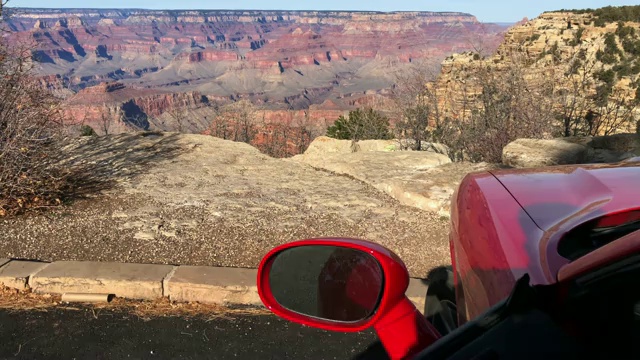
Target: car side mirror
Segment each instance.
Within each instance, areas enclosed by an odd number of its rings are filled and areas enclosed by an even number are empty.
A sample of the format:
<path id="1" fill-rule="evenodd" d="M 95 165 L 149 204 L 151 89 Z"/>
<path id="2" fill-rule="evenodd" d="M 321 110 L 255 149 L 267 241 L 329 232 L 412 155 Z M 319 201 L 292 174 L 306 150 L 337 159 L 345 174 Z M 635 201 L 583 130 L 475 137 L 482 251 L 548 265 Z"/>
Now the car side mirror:
<path id="1" fill-rule="evenodd" d="M 294 313 L 316 319 L 340 323 L 357 323 L 365 321 L 375 314 L 380 302 L 384 284 L 383 272 L 377 259 L 365 251 L 329 245 L 308 245 L 285 249 L 274 256 L 269 273 L 269 287 L 274 300 L 284 308 Z"/>
<path id="2" fill-rule="evenodd" d="M 405 265 L 393 252 L 378 244 L 358 239 L 323 238 L 298 241 L 280 246 L 272 250 L 263 258 L 258 271 L 258 290 L 264 305 L 277 315 L 288 320 L 309 326 L 332 331 L 352 332 L 374 327 L 391 358 L 404 358 L 410 354 L 417 353 L 441 337 L 404 294 L 410 279 Z"/>

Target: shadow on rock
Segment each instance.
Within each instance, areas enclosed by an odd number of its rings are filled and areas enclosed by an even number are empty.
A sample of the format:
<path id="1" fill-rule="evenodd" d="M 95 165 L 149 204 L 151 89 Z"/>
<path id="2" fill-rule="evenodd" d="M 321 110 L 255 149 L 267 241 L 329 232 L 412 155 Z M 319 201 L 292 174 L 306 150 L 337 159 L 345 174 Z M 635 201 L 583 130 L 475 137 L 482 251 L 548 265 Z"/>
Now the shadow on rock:
<path id="1" fill-rule="evenodd" d="M 157 163 L 174 158 L 188 151 L 186 146 L 178 144 L 179 134 L 173 133 L 151 132 L 139 132 L 141 133 L 112 135 L 74 139 L 63 147 L 56 160 L 66 171 L 66 179 L 63 200 L 67 202 L 91 196 L 112 189 L 119 183 L 133 181 L 138 176 L 146 172 Z"/>

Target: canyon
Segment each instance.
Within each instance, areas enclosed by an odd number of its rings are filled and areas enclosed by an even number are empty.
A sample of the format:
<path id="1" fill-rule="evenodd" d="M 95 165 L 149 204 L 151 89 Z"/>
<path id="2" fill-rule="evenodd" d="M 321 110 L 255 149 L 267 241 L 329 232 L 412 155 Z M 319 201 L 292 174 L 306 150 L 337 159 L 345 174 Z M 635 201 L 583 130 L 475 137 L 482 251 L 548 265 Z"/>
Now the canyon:
<path id="1" fill-rule="evenodd" d="M 467 51 L 494 52 L 503 38 L 508 26 L 482 23 L 470 14 L 451 12 L 390 12 L 182 10 L 36 9 L 15 8 L 5 25 L 10 31 L 9 41 L 28 46 L 36 63 L 39 82 L 64 99 L 66 111 L 71 122 L 91 125 L 99 132 L 120 132 L 139 129 L 203 132 L 217 105 L 245 99 L 258 108 L 263 118 L 277 121 L 282 118 L 310 118 L 318 124 L 332 122 L 347 111 L 360 106 L 384 103 L 397 75 L 413 67 L 439 63 L 451 54 Z M 189 115 L 189 122 L 185 127 L 169 114 L 179 110 Z"/>

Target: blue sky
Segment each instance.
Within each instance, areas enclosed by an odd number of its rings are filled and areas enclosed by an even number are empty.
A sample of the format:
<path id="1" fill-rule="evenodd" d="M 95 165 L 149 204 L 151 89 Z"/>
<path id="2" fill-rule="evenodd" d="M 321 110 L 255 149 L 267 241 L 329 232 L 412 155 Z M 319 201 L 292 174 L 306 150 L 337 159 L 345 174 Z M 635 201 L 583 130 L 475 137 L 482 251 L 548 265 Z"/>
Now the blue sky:
<path id="1" fill-rule="evenodd" d="M 534 18 L 544 11 L 565 8 L 595 8 L 611 5 L 638 5 L 639 1 L 559 0 L 552 1 L 544 0 L 512 0 L 508 1 L 500 0 L 442 0 L 438 1 L 418 0 L 274 0 L 267 1 L 261 0 L 183 0 L 179 1 L 157 0 L 70 0 L 55 2 L 48 0 L 10 0 L 9 6 L 14 7 L 102 8 L 186 9 L 271 9 L 294 10 L 345 10 L 408 11 L 412 10 L 433 11 L 457 11 L 470 13 L 477 16 L 480 21 L 491 22 L 515 22 L 525 17 Z"/>

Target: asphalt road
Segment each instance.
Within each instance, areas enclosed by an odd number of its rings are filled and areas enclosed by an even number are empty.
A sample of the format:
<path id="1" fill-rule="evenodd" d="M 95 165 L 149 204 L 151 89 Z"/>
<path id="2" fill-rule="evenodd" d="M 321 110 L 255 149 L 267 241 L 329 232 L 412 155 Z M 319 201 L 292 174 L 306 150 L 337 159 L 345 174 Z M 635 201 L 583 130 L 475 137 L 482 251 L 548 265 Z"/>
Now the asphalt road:
<path id="1" fill-rule="evenodd" d="M 352 359 L 375 341 L 375 334 L 371 332 L 348 334 L 326 332 L 287 322 L 271 315 L 236 315 L 212 318 L 198 317 L 194 318 L 162 317 L 146 320 L 122 310 L 102 310 L 96 313 L 89 308 L 74 310 L 51 308 L 44 311 L 24 311 L 10 312 L 0 309 L 0 359 L 11 359 L 197 359 Z"/>

